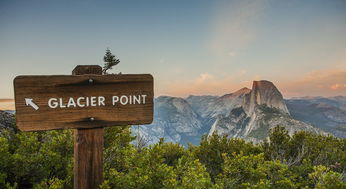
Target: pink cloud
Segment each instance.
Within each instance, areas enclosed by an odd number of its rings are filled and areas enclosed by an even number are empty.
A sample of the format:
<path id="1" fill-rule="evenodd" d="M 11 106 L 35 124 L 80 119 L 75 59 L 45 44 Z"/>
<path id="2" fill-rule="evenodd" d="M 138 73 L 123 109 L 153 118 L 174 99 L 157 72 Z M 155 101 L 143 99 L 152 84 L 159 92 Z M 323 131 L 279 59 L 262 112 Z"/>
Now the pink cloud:
<path id="1" fill-rule="evenodd" d="M 335 90 L 339 90 L 345 88 L 346 88 L 346 84 L 340 84 L 336 83 L 338 84 L 334 84 L 330 86 L 330 89 Z"/>
<path id="2" fill-rule="evenodd" d="M 211 74 L 207 73 L 203 73 L 194 79 L 186 81 L 173 81 L 165 91 L 163 94 L 165 94 L 173 96 L 180 96 L 185 97 L 189 95 L 222 95 L 224 94 L 233 92 L 243 87 L 248 83 L 238 83 L 234 81 L 232 77 L 224 78 L 217 78 Z"/>
<path id="3" fill-rule="evenodd" d="M 186 80 L 176 80 L 167 82 L 164 87 L 160 88 L 161 91 L 158 91 L 158 95 L 165 95 L 185 97 L 189 95 L 221 95 L 233 92 L 243 87 L 251 88 L 253 80 L 259 80 L 264 79 L 272 81 L 279 89 L 285 98 L 288 98 L 298 96 L 334 96 L 341 95 L 346 96 L 346 70 L 345 65 L 339 68 L 313 71 L 299 77 L 293 77 L 289 79 L 281 78 L 269 79 L 261 75 L 249 75 L 247 70 L 241 70 L 228 77 L 222 77 L 208 73 L 202 73 L 194 79 Z"/>
<path id="4" fill-rule="evenodd" d="M 283 90 L 284 96 L 288 97 L 297 96 L 327 96 L 346 95 L 346 69 L 332 69 L 328 70 L 320 70 L 308 73 L 300 78 L 294 78 L 291 80 L 287 80 L 277 83 Z"/>

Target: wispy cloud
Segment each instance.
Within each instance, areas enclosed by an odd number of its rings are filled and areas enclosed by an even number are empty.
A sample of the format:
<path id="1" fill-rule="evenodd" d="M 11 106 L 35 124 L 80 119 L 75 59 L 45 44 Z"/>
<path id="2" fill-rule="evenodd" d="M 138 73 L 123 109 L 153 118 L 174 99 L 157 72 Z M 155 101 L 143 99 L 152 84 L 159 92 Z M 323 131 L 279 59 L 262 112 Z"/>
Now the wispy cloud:
<path id="1" fill-rule="evenodd" d="M 160 64 L 161 62 L 161 64 L 166 62 L 167 61 L 163 58 L 162 57 L 159 61 Z"/>
<path id="2" fill-rule="evenodd" d="M 231 51 L 227 54 L 232 57 L 236 56 L 236 52 L 232 51 Z"/>
<path id="3" fill-rule="evenodd" d="M 331 69 L 327 70 L 318 70 L 307 73 L 303 76 L 298 78 L 284 79 L 279 79 L 271 80 L 280 90 L 285 98 L 300 96 L 329 96 L 346 95 L 346 69 Z M 249 76 L 246 70 L 240 70 L 231 77 L 222 77 L 208 73 L 202 73 L 194 79 L 188 80 L 178 80 L 168 83 L 167 87 L 163 92 L 163 94 L 185 97 L 189 95 L 221 95 L 233 92 L 243 87 L 251 87 L 254 80 L 268 79 L 258 75 Z M 244 82 L 238 81 L 241 77 L 249 79 L 242 81 Z"/>
<path id="4" fill-rule="evenodd" d="M 341 84 L 337 83 L 332 85 L 331 84 L 330 89 L 335 90 L 337 90 L 346 89 L 346 84 Z"/>
<path id="5" fill-rule="evenodd" d="M 214 76 L 208 73 L 204 73 L 200 74 L 198 78 L 195 79 L 196 83 L 204 83 L 209 81 L 207 80 L 211 80 L 215 77 Z"/>
<path id="6" fill-rule="evenodd" d="M 243 75 L 247 72 L 245 70 L 241 70 L 238 74 L 234 75 L 234 77 L 225 77 L 221 78 L 213 75 L 209 73 L 202 73 L 197 77 L 191 80 L 183 81 L 181 80 L 170 83 L 168 88 L 162 93 L 174 96 L 180 96 L 185 97 L 189 95 L 221 95 L 233 92 L 245 86 L 250 87 L 252 83 L 245 83 L 237 82 L 234 78 L 239 76 L 239 74 Z"/>
<path id="7" fill-rule="evenodd" d="M 293 79 L 289 81 L 284 81 L 280 82 L 281 88 L 285 90 L 283 91 L 284 95 L 289 97 L 298 96 L 327 96 L 346 95 L 346 69 L 330 69 L 328 70 L 318 70 L 308 73 L 302 77 Z"/>
<path id="8" fill-rule="evenodd" d="M 243 1 L 228 1 L 222 4 L 217 11 L 214 22 L 213 29 L 212 28 L 213 33 L 211 43 L 212 49 L 214 53 L 221 54 L 227 54 L 230 56 L 235 56 L 237 51 L 245 45 L 254 39 L 256 34 L 256 26 L 262 13 L 266 6 L 267 2 L 266 0 L 250 1 L 245 0 Z"/>
<path id="9" fill-rule="evenodd" d="M 238 77 L 243 76 L 246 74 L 247 74 L 247 70 L 240 70 L 237 75 Z"/>

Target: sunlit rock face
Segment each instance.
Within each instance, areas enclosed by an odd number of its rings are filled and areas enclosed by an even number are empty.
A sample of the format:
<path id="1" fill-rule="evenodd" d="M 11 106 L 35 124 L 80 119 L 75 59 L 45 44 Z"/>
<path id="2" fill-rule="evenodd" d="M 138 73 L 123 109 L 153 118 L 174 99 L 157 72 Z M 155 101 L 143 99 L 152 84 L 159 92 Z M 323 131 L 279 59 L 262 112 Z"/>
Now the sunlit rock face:
<path id="1" fill-rule="evenodd" d="M 254 108 L 258 105 L 266 105 L 266 106 L 271 108 L 275 108 L 285 113 L 289 114 L 289 112 L 285 103 L 282 95 L 280 92 L 272 82 L 264 80 L 260 80 L 262 81 L 254 81 L 253 84 L 251 92 L 248 94 L 244 100 L 244 102 L 243 106 L 246 111 L 248 114 L 252 114 L 254 112 Z"/>
<path id="2" fill-rule="evenodd" d="M 285 127 L 291 135 L 295 132 L 303 130 L 321 134 L 326 134 L 333 133 L 335 136 L 342 137 L 346 136 L 345 112 L 343 109 L 346 105 L 346 98 L 342 97 L 336 97 L 320 100 L 324 102 L 317 105 L 310 105 L 315 103 L 314 99 L 309 99 L 309 105 L 305 104 L 303 112 L 300 111 L 302 106 L 294 100 L 284 100 L 282 94 L 272 82 L 263 80 L 253 82 L 252 89 L 244 88 L 234 92 L 220 96 L 190 96 L 186 98 L 181 98 L 165 96 L 156 98 L 154 106 L 155 112 L 154 122 L 150 125 L 140 126 L 139 130 L 135 130 L 150 144 L 158 142 L 160 138 L 165 138 L 166 141 L 180 143 L 186 146 L 189 142 L 198 146 L 201 136 L 205 135 L 209 136 L 213 134 L 226 135 L 229 137 L 237 137 L 256 142 L 259 142 L 267 138 L 271 129 L 279 125 Z M 316 118 L 313 113 L 306 115 L 304 112 L 312 112 L 317 109 L 320 111 L 317 118 L 324 117 L 318 120 L 328 120 L 332 126 L 328 127 L 318 126 L 312 121 Z M 290 104 L 288 109 L 286 102 Z"/>
<path id="3" fill-rule="evenodd" d="M 234 107 L 229 115 L 223 116 L 218 116 L 211 128 L 209 136 L 215 133 L 222 135 L 227 135 L 230 137 L 238 137 L 253 141 L 258 142 L 266 138 L 271 129 L 277 126 L 282 126 L 286 128 L 291 135 L 295 132 L 301 130 L 312 131 L 310 132 L 325 134 L 321 130 L 301 121 L 296 120 L 290 116 L 289 112 L 285 103 L 282 95 L 273 83 L 268 81 L 254 81 L 253 84 L 252 90 L 243 96 L 243 104 L 239 107 Z"/>

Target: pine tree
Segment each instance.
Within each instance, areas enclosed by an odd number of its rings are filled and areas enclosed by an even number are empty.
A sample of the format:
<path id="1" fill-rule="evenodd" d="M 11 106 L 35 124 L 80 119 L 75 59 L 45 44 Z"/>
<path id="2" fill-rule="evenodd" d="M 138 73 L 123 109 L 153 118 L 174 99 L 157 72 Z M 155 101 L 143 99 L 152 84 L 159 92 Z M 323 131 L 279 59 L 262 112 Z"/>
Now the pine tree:
<path id="1" fill-rule="evenodd" d="M 120 63 L 120 60 L 115 57 L 116 56 L 112 54 L 109 48 L 107 48 L 105 55 L 103 59 L 105 63 L 103 67 L 103 74 L 107 74 L 107 70 L 113 69 L 112 68 L 112 67 Z"/>

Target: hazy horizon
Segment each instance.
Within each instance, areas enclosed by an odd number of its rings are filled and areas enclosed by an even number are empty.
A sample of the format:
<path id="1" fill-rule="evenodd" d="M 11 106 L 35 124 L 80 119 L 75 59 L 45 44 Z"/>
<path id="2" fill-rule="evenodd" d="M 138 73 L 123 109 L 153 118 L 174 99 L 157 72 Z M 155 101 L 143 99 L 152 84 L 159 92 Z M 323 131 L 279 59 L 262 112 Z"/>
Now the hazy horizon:
<path id="1" fill-rule="evenodd" d="M 314 1 L 275 1 L 271 0 L 251 1 L 161 1 L 151 0 L 143 2 L 138 0 L 128 1 L 20 1 L 0 1 L 0 23 L 3 27 L 0 33 L 0 99 L 13 99 L 13 79 L 18 75 L 68 75 L 76 65 L 93 64 L 103 65 L 102 59 L 107 47 L 121 60 L 120 64 L 113 69 L 112 73 L 151 73 L 154 77 L 155 97 L 164 95 L 183 97 L 190 95 L 221 95 L 233 92 L 243 87 L 251 88 L 253 80 L 268 80 L 274 83 L 285 98 L 308 96 L 346 96 L 346 1 L 339 0 L 327 1 L 320 0 Z"/>
<path id="2" fill-rule="evenodd" d="M 2 98 L 0 98 L 0 110 L 15 110 L 15 108 L 14 99 Z M 286 98 L 288 97 L 283 96 L 284 99 L 304 98 L 316 98 L 320 97 L 324 98 L 328 98 L 340 96 L 346 97 L 346 95 L 337 95 L 335 96 L 298 96 L 292 97 Z M 192 94 L 185 96 L 173 96 L 171 97 L 176 97 L 187 98 L 189 96 L 220 96 L 225 95 L 230 93 L 224 93 L 226 94 L 216 95 L 212 95 L 206 94 L 196 95 Z M 159 96 L 155 96 L 155 98 L 157 98 L 161 96 L 169 96 L 167 95 L 161 95 Z M 232 91 L 235 92 L 237 91 Z"/>

